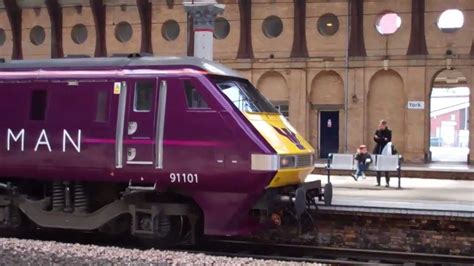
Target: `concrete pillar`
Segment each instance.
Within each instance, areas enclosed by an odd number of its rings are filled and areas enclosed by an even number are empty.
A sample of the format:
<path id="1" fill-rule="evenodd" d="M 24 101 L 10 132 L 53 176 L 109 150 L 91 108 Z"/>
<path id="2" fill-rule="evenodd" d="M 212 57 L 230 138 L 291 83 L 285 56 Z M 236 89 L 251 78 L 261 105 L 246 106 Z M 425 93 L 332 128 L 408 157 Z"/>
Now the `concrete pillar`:
<path id="1" fill-rule="evenodd" d="M 184 5 L 185 10 L 191 15 L 193 19 L 194 37 L 194 56 L 197 57 L 206 59 L 211 60 L 213 59 L 213 43 L 214 21 L 215 17 L 219 14 L 223 13 L 225 6 L 226 5 L 218 4 L 214 1 L 197 1 L 185 2 Z"/>

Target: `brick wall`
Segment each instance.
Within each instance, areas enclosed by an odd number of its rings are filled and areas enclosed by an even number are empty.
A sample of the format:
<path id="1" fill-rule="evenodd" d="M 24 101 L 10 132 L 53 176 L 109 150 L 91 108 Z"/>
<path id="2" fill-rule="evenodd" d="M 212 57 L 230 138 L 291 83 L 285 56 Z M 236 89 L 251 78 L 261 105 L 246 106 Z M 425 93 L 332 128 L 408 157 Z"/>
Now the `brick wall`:
<path id="1" fill-rule="evenodd" d="M 415 216 L 384 214 L 351 213 L 321 212 L 316 217 L 315 222 L 316 226 L 315 230 L 299 236 L 294 227 L 288 228 L 277 228 L 253 237 L 261 240 L 282 243 L 305 244 L 334 247 L 362 249 L 441 254 L 466 255 L 472 256 L 474 252 L 474 219 L 447 217 Z"/>
<path id="2" fill-rule="evenodd" d="M 377 217 L 337 215 L 333 214 L 321 216 L 318 223 L 317 242 L 321 245 L 367 249 L 386 250 L 441 254 L 457 254 L 470 255 L 474 254 L 474 221 L 456 221 L 443 218 L 435 219 L 424 217 L 413 218 L 400 216 L 398 217 Z"/>

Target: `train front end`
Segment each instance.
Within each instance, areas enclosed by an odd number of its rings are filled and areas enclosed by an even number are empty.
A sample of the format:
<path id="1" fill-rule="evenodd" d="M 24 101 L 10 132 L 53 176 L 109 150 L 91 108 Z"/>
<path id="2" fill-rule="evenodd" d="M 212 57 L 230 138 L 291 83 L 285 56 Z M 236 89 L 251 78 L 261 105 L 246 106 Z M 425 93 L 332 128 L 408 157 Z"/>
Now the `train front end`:
<path id="1" fill-rule="evenodd" d="M 255 210 L 263 211 L 270 214 L 278 214 L 285 210 L 299 217 L 312 205 L 318 200 L 324 200 L 325 204 L 330 204 L 332 196 L 332 189 L 330 184 L 323 188 L 320 180 L 308 181 L 307 178 L 314 169 L 314 149 L 293 127 L 283 115 L 247 80 L 239 79 L 214 78 L 214 82 L 221 91 L 233 104 L 235 108 L 239 110 L 243 117 L 259 136 L 261 140 L 271 147 L 271 153 L 251 153 L 251 172 L 273 173 L 273 176 L 264 189 L 263 195 L 254 207 Z"/>
<path id="2" fill-rule="evenodd" d="M 265 192 L 259 202 L 256 204 L 255 209 L 262 210 L 267 214 L 271 214 L 272 220 L 277 224 L 281 224 L 281 216 L 285 213 L 289 213 L 298 219 L 309 208 L 315 205 L 318 200 L 324 201 L 326 205 L 330 205 L 332 198 L 332 188 L 329 183 L 323 188 L 320 180 L 309 181 L 307 178 L 314 169 L 314 150 L 311 146 L 291 125 L 281 114 L 271 113 L 246 113 L 245 115 L 251 123 L 271 146 L 275 149 L 276 154 L 253 154 L 251 159 L 252 163 L 252 170 L 257 171 L 276 171 L 275 175 L 266 188 Z"/>

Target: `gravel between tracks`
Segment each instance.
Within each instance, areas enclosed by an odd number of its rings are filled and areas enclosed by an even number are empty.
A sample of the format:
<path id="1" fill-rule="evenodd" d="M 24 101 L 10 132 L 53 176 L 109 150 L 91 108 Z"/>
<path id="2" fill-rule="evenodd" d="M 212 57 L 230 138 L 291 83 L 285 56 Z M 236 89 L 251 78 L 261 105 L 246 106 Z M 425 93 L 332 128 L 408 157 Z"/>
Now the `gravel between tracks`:
<path id="1" fill-rule="evenodd" d="M 249 258 L 236 258 L 213 256 L 202 254 L 194 254 L 183 252 L 150 249 L 150 250 L 129 249 L 125 248 L 90 245 L 61 243 L 52 241 L 29 240 L 10 238 L 0 238 L 0 265 L 5 265 L 20 264 L 25 265 L 29 264 L 33 265 L 72 264 L 87 264 L 102 265 L 106 264 L 151 265 L 159 264 L 162 265 L 187 265 L 191 264 L 202 265 L 292 265 L 301 265 L 301 263 L 276 261 L 272 260 L 260 260 Z"/>

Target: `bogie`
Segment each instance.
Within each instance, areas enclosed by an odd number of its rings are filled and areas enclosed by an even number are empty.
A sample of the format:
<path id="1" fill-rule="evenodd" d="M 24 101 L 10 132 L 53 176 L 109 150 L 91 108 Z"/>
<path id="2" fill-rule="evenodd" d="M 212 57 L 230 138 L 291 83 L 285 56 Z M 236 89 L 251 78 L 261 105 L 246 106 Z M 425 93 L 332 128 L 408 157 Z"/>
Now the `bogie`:
<path id="1" fill-rule="evenodd" d="M 0 183 L 3 188 L 0 192 L 0 236 L 17 236 L 25 232 L 30 227 L 26 226 L 29 221 L 38 228 L 64 229 L 84 231 L 95 231 L 114 236 L 131 236 L 150 245 L 157 246 L 163 246 L 174 245 L 178 243 L 185 243 L 192 244 L 195 238 L 194 226 L 199 212 L 191 202 L 169 203 L 169 199 L 182 197 L 169 195 L 159 195 L 155 191 L 143 193 L 124 189 L 121 193 L 115 193 L 121 185 L 117 185 L 113 190 L 103 185 L 97 184 L 74 182 L 54 181 L 43 185 L 48 188 L 43 198 L 38 199 L 38 195 L 17 193 L 17 191 L 33 191 L 21 185 Z M 109 191 L 109 195 L 104 195 L 96 201 L 90 200 L 91 191 Z"/>

